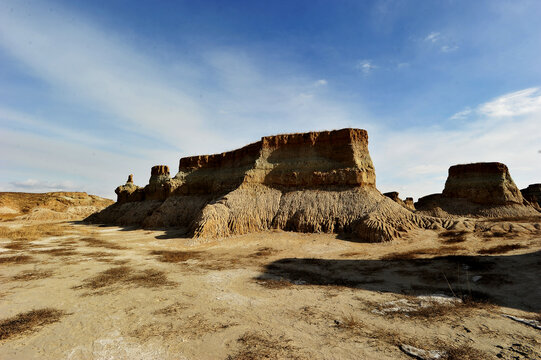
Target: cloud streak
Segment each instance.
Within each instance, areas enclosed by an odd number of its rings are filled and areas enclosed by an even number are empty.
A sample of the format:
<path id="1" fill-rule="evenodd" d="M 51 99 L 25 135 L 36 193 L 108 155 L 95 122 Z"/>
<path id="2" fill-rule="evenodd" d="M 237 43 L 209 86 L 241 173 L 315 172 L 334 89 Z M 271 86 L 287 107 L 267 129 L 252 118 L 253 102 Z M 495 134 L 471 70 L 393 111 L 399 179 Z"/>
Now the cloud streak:
<path id="1" fill-rule="evenodd" d="M 448 167 L 455 164 L 491 161 L 503 162 L 507 165 L 518 186 L 522 188 L 541 179 L 540 155 L 537 150 L 541 144 L 541 133 L 539 129 L 539 120 L 541 116 L 541 94 L 538 88 L 530 88 L 500 96 L 477 106 L 473 110 L 467 109 L 452 116 L 451 120 L 463 120 L 463 122 L 448 129 L 438 126 L 423 129 L 415 128 L 400 132 L 393 131 L 386 133 L 384 128 L 377 128 L 372 137 L 372 154 L 379 179 L 378 188 L 383 191 L 399 190 L 405 196 L 420 196 L 442 191 L 447 174 Z"/>

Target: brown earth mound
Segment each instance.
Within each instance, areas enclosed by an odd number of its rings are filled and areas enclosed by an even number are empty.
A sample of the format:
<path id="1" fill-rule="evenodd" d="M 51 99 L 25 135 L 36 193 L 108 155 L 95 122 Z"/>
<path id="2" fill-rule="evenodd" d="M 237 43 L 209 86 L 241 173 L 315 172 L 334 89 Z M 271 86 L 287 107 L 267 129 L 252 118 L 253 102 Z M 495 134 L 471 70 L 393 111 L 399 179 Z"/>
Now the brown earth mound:
<path id="1" fill-rule="evenodd" d="M 35 220 L 61 220 L 65 219 L 70 220 L 82 219 L 114 203 L 112 200 L 99 197 L 82 192 L 61 192 L 37 193 L 2 192 L 0 195 L 0 216 L 19 217 L 20 219 Z"/>
<path id="2" fill-rule="evenodd" d="M 432 194 L 419 199 L 415 206 L 421 213 L 437 216 L 447 216 L 452 215 L 465 216 L 500 217 L 533 216 L 537 214 L 536 210 L 525 201 L 510 175 L 507 166 L 501 163 L 494 162 L 490 163 L 477 163 L 453 166 L 449 168 L 449 174 L 442 194 Z"/>
<path id="3" fill-rule="evenodd" d="M 539 184 L 532 184 L 530 185 L 526 188 L 521 190 L 521 193 L 524 199 L 528 201 L 535 207 L 539 210 L 541 210 L 541 183 Z"/>
<path id="4" fill-rule="evenodd" d="M 364 129 L 343 129 L 342 130 L 271 136 L 237 150 L 220 154 L 189 157 L 180 159 L 178 175 L 169 179 L 169 169 L 164 165 L 153 167 L 149 184 L 142 189 L 129 182 L 117 189 L 118 199 L 116 204 L 89 218 L 92 222 L 124 225 L 133 224 L 148 227 L 184 227 L 187 233 L 195 237 L 216 238 L 274 228 L 305 232 L 348 233 L 363 241 L 389 241 L 414 228 L 431 226 L 439 220 L 418 216 L 382 195 L 375 187 L 375 171 L 368 150 L 368 135 Z"/>

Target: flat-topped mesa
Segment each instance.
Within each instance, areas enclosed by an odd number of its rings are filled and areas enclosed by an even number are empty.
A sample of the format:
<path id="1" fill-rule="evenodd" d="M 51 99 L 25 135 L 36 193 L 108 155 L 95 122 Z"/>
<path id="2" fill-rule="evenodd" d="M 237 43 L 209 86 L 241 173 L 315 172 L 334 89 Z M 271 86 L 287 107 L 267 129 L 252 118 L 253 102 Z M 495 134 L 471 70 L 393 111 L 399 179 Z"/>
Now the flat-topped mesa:
<path id="1" fill-rule="evenodd" d="M 524 201 L 522 196 L 512 179 L 506 165 L 496 162 L 490 163 L 477 163 L 451 166 L 443 194 L 432 194 L 421 198 L 414 204 L 418 214 L 442 217 L 456 216 L 487 217 L 524 217 L 536 215 L 537 211 L 528 203 Z"/>
<path id="2" fill-rule="evenodd" d="M 206 238 L 217 238 L 275 228 L 291 231 L 341 233 L 348 233 L 362 241 L 391 241 L 412 228 L 432 226 L 432 220 L 422 218 L 383 196 L 375 187 L 375 171 L 368 149 L 368 136 L 366 130 L 355 129 L 279 135 L 264 137 L 259 141 L 236 150 L 219 154 L 180 158 L 178 174 L 170 179 L 168 168 L 163 166 L 152 167 L 150 183 L 143 189 L 138 188 L 133 192 L 122 198 L 124 187 L 120 191 L 119 202 L 88 220 L 95 222 L 103 222 L 124 225 L 141 225 L 145 227 L 172 227 L 183 228 L 190 236 Z"/>
<path id="3" fill-rule="evenodd" d="M 529 202 L 535 207 L 539 210 L 541 210 L 541 183 L 537 183 L 539 184 L 532 184 L 527 187 L 527 188 L 520 190 L 523 197 L 525 199 Z"/>
<path id="4" fill-rule="evenodd" d="M 449 168 L 449 174 L 442 195 L 446 198 L 462 198 L 478 204 L 491 205 L 523 204 L 523 200 L 522 195 L 513 181 L 506 165 L 496 162 L 490 162 L 488 163 L 476 163 L 460 165 L 456 165 Z"/>
<path id="5" fill-rule="evenodd" d="M 275 188 L 313 188 L 329 186 L 337 187 L 370 186 L 375 187 L 375 171 L 368 150 L 368 136 L 366 130 L 356 129 L 343 129 L 341 130 L 279 135 L 264 137 L 259 141 L 236 150 L 219 154 L 188 157 L 180 159 L 179 172 L 175 177 L 179 185 L 174 191 L 178 194 L 203 193 L 214 193 L 228 191 L 243 183 L 261 184 Z"/>

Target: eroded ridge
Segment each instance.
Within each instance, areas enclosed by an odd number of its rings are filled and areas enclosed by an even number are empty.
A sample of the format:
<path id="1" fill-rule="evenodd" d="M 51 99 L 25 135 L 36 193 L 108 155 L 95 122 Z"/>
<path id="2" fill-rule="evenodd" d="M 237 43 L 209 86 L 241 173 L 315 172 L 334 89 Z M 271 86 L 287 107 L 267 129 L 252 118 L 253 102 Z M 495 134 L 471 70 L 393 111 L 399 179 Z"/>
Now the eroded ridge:
<path id="1" fill-rule="evenodd" d="M 383 196 L 376 188 L 375 170 L 368 149 L 368 133 L 361 129 L 342 129 L 340 130 L 269 136 L 236 150 L 219 154 L 194 156 L 179 159 L 179 173 L 170 179 L 168 166 L 160 165 L 152 168 L 149 184 L 144 187 L 135 186 L 131 177 L 125 185 L 116 188 L 118 199 L 116 204 L 90 218 L 91 221 L 124 225 L 133 224 L 148 227 L 180 227 L 194 237 L 217 238 L 275 228 L 303 232 L 348 233 L 363 241 L 389 241 L 414 228 L 432 226 L 441 220 L 417 216 L 410 210 Z"/>

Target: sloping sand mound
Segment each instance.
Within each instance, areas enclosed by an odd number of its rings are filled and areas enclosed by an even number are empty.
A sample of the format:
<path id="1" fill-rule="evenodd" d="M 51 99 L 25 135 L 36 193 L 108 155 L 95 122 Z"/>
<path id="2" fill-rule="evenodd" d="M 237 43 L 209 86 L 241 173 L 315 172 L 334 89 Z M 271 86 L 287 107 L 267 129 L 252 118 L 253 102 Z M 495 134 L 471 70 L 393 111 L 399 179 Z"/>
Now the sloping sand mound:
<path id="1" fill-rule="evenodd" d="M 118 200 L 116 204 L 89 218 L 92 222 L 126 225 L 133 224 L 148 227 L 181 227 L 194 237 L 215 238 L 275 228 L 304 232 L 348 233 L 363 241 L 389 241 L 414 228 L 431 226 L 441 220 L 420 217 L 384 196 L 375 187 L 375 171 L 368 150 L 368 135 L 364 129 L 345 129 L 336 131 L 316 132 L 265 137 L 258 142 L 234 151 L 215 155 L 189 157 L 180 159 L 178 175 L 169 179 L 169 168 L 162 165 L 153 167 L 149 184 L 143 188 L 135 186 L 129 177 L 128 184 L 117 188 Z"/>
<path id="2" fill-rule="evenodd" d="M 0 194 L 0 214 L 7 214 L 18 217 L 25 220 L 71 220 L 82 219 L 112 204 L 112 200 L 107 199 L 81 192 L 62 192 L 40 193 L 28 193 L 4 192 Z"/>

